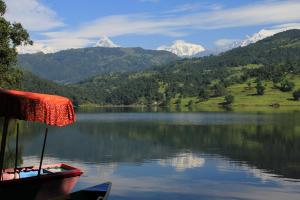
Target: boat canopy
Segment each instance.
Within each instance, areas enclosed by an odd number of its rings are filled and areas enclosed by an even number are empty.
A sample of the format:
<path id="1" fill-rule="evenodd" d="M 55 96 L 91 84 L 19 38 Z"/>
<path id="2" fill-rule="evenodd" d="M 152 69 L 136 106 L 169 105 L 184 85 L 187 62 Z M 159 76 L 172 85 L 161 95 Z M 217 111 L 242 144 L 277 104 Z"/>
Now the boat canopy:
<path id="1" fill-rule="evenodd" d="M 8 132 L 8 127 L 10 119 L 18 119 L 22 120 L 29 121 L 39 122 L 47 124 L 42 150 L 39 168 L 38 172 L 38 176 L 40 176 L 43 160 L 47 137 L 48 131 L 48 125 L 55 126 L 65 126 L 74 123 L 76 118 L 73 105 L 71 101 L 67 98 L 55 95 L 43 94 L 3 89 L 0 88 L 0 117 L 4 117 L 3 129 L 2 134 L 0 154 L 0 180 L 2 180 L 3 169 L 5 152 L 6 140 Z M 15 164 L 15 169 L 17 168 L 18 142 L 18 133 L 19 127 L 17 123 L 16 157 Z"/>
<path id="2" fill-rule="evenodd" d="M 67 98 L 55 95 L 43 94 L 27 92 L 12 90 L 0 89 L 0 116 L 7 118 L 13 118 L 22 120 L 39 122 L 44 123 L 48 125 L 55 126 L 65 126 L 74 123 L 76 118 L 72 102 Z"/>

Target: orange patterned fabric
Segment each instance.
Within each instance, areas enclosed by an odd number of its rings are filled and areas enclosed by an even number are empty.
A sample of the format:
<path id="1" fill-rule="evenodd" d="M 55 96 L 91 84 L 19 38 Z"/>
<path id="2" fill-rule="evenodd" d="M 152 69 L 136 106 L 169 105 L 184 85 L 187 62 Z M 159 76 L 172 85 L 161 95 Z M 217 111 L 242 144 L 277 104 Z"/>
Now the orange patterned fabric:
<path id="1" fill-rule="evenodd" d="M 0 89 L 0 116 L 19 119 L 21 120 L 41 122 L 49 125 L 58 126 L 63 126 L 74 123 L 76 117 L 75 114 L 72 102 L 67 98 L 59 96 L 54 95 L 42 94 L 27 92 L 11 90 Z"/>

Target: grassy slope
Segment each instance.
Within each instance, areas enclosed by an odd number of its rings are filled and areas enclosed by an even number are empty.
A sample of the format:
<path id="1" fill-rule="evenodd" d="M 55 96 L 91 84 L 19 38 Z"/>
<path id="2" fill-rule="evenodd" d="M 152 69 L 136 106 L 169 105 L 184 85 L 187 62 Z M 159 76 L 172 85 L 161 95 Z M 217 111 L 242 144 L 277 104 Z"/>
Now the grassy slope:
<path id="1" fill-rule="evenodd" d="M 264 83 L 266 88 L 265 95 L 261 96 L 256 95 L 255 82 L 256 81 L 252 80 L 252 89 L 248 89 L 246 82 L 241 84 L 236 84 L 231 86 L 227 88 L 228 93 L 234 95 L 235 99 L 233 105 L 232 103 L 231 109 L 235 111 L 250 111 L 256 112 L 258 111 L 269 112 L 280 111 L 278 112 L 287 111 L 291 111 L 300 110 L 300 101 L 294 101 L 292 98 L 292 92 L 282 92 L 278 89 L 273 87 L 273 83 L 269 81 Z M 181 105 L 176 105 L 177 98 L 172 98 L 169 108 L 170 111 L 224 111 L 224 108 L 219 104 L 224 102 L 224 96 L 220 97 L 209 98 L 209 100 L 201 102 L 195 97 L 186 97 L 181 99 Z M 300 88 L 300 75 L 296 76 L 290 76 L 289 79 L 295 83 L 295 89 Z M 99 105 L 89 104 L 84 104 L 83 107 L 94 107 Z M 275 104 L 275 103 L 280 105 L 280 108 L 274 108 L 269 105 Z M 188 106 L 189 101 L 193 101 L 192 106 Z M 131 105 L 134 106 L 140 106 L 138 105 Z"/>
<path id="2" fill-rule="evenodd" d="M 280 108 L 278 110 L 300 110 L 300 101 L 294 101 L 292 98 L 292 92 L 281 92 L 280 90 L 273 87 L 273 83 L 269 81 L 264 83 L 266 88 L 265 95 L 261 96 L 255 95 L 256 93 L 255 84 L 253 79 L 252 84 L 252 89 L 248 89 L 246 83 L 233 85 L 227 88 L 229 94 L 234 95 L 235 99 L 233 104 L 231 106 L 233 110 L 242 111 L 271 111 L 275 109 L 269 106 L 276 103 L 280 105 Z M 201 102 L 200 103 L 196 97 L 190 97 L 182 98 L 180 107 L 184 110 L 188 110 L 187 106 L 189 101 L 191 100 L 194 102 L 192 106 L 194 109 L 216 111 L 223 110 L 222 106 L 220 106 L 220 103 L 224 102 L 224 96 L 220 97 L 211 98 L 207 101 Z M 288 79 L 291 80 L 295 83 L 295 89 L 300 88 L 300 76 L 293 76 Z M 176 99 L 172 99 L 171 104 L 172 108 L 176 106 L 175 103 Z"/>

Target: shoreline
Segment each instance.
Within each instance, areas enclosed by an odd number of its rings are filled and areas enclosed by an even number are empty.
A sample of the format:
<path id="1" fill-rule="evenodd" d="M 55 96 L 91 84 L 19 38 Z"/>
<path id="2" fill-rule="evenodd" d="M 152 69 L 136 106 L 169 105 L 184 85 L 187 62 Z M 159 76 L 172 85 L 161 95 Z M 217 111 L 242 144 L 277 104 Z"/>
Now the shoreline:
<path id="1" fill-rule="evenodd" d="M 79 105 L 78 109 L 83 110 L 95 110 L 99 109 L 102 110 L 110 109 L 114 110 L 119 111 L 123 109 L 132 109 L 132 111 L 136 111 L 165 112 L 227 112 L 225 111 L 234 112 L 266 112 L 270 113 L 283 112 L 295 112 L 300 111 L 300 105 L 283 105 L 276 107 L 269 105 L 260 105 L 262 104 L 254 105 L 233 105 L 227 106 L 215 105 L 209 104 L 211 105 L 201 105 L 187 106 L 183 105 L 179 106 L 174 105 L 166 106 L 157 106 L 153 105 L 149 106 L 145 105 L 102 105 L 93 104 L 89 105 Z"/>

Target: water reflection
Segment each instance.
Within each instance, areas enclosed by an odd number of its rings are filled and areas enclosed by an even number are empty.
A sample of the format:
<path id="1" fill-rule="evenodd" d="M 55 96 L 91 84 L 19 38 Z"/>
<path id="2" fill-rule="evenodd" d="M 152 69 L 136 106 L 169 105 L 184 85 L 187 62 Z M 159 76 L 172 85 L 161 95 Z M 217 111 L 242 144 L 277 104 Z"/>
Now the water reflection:
<path id="1" fill-rule="evenodd" d="M 174 158 L 163 159 L 159 161 L 159 164 L 163 166 L 171 166 L 173 167 L 179 172 L 185 171 L 187 169 L 197 168 L 202 167 L 205 163 L 205 159 L 197 156 L 190 153 L 183 153 L 172 157 Z"/>
<path id="2" fill-rule="evenodd" d="M 220 113 L 83 113 L 78 115 L 78 122 L 71 126 L 63 129 L 51 127 L 48 140 L 46 154 L 46 162 L 67 162 L 84 169 L 85 173 L 76 189 L 109 180 L 113 182 L 112 199 L 164 199 L 168 198 L 179 199 L 298 199 L 300 186 L 297 182 L 300 178 L 300 114 L 295 113 L 279 114 L 256 114 Z M 37 163 L 41 148 L 44 126 L 39 124 L 23 123 L 21 135 L 22 153 L 24 164 Z"/>

